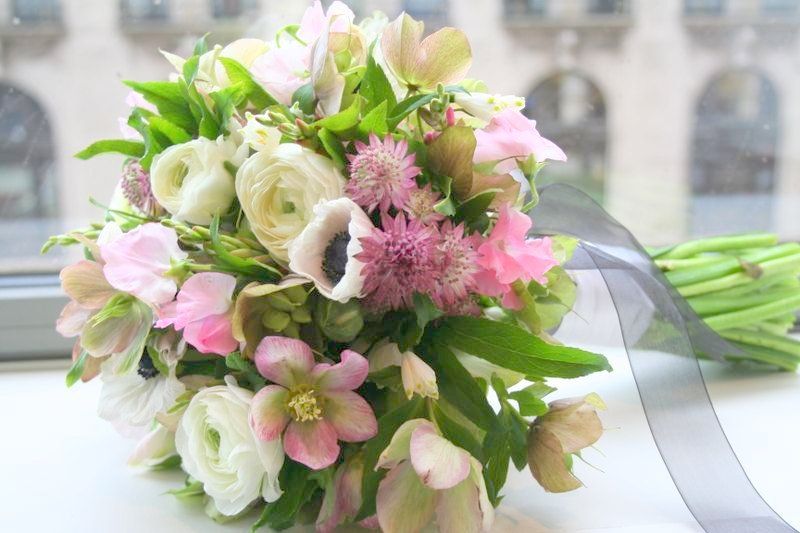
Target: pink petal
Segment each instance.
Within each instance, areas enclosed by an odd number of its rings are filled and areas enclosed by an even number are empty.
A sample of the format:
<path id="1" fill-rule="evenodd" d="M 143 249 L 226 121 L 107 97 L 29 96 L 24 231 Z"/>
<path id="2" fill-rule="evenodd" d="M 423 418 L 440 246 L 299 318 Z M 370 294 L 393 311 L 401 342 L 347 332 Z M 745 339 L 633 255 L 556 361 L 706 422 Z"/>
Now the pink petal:
<path id="1" fill-rule="evenodd" d="M 492 230 L 490 240 L 501 239 L 508 242 L 519 241 L 523 241 L 526 237 L 532 225 L 532 220 L 526 215 L 510 206 L 509 204 L 505 204 L 500 208 L 498 221 Z"/>
<path id="2" fill-rule="evenodd" d="M 311 422 L 301 422 L 291 421 L 284 436 L 284 448 L 287 455 L 292 459 L 305 465 L 314 470 L 321 470 L 333 464 L 339 456 L 340 448 L 338 444 L 336 430 L 327 420 L 318 420 Z"/>
<path id="3" fill-rule="evenodd" d="M 377 515 L 381 530 L 394 533 L 417 533 L 429 523 L 433 515 L 436 502 L 436 493 L 421 483 L 419 478 L 409 462 L 403 462 L 389 472 L 379 485 L 376 498 Z"/>
<path id="4" fill-rule="evenodd" d="M 176 231 L 156 223 L 147 223 L 101 246 L 101 254 L 105 264 L 103 272 L 110 285 L 118 290 L 132 294 L 150 305 L 161 305 L 172 301 L 177 291 L 176 281 L 163 276 L 171 267 L 172 259 L 183 260 L 188 255 L 178 247 Z"/>
<path id="5" fill-rule="evenodd" d="M 271 381 L 289 388 L 300 382 L 306 382 L 314 366 L 314 359 L 313 354 L 309 346 L 300 340 L 278 336 L 268 336 L 261 341 L 255 351 L 255 363 L 258 370 L 261 375 Z"/>
<path id="6" fill-rule="evenodd" d="M 423 425 L 413 431 L 410 441 L 410 460 L 423 483 L 430 488 L 439 490 L 453 487 L 468 477 L 470 470 L 470 455 L 464 450 L 454 445 L 438 434 L 432 426 Z"/>
<path id="7" fill-rule="evenodd" d="M 363 460 L 358 456 L 350 456 L 352 457 L 337 469 L 334 477 L 332 486 L 326 489 L 321 509 L 316 522 L 316 530 L 320 533 L 333 533 L 339 525 L 356 516 L 362 504 L 362 496 L 361 489 L 364 469 Z"/>
<path id="8" fill-rule="evenodd" d="M 359 395 L 352 391 L 345 390 L 341 391 L 327 391 L 323 394 L 326 400 L 324 416 L 336 430 L 339 440 L 347 442 L 363 442 L 375 436 L 378 430 L 377 421 L 373 411 L 369 404 Z"/>
<path id="9" fill-rule="evenodd" d="M 317 387 L 321 390 L 352 390 L 360 386 L 366 378 L 369 371 L 369 362 L 360 354 L 351 350 L 344 350 L 341 354 L 341 361 L 334 365 L 323 363 L 317 364 L 312 371 L 312 378 Z"/>
<path id="10" fill-rule="evenodd" d="M 177 297 L 177 312 L 180 322 L 186 323 L 202 319 L 212 315 L 221 315 L 226 313 L 232 305 L 232 297 L 236 284 L 236 278 L 228 274 L 213 272 L 204 272 L 193 275 L 183 284 Z"/>
<path id="11" fill-rule="evenodd" d="M 158 318 L 155 324 L 155 328 L 166 328 L 176 323 L 178 319 L 177 301 L 173 301 L 161 306 L 157 310 L 157 316 Z M 175 329 L 182 329 L 186 325 L 181 323 L 181 326 Z"/>
<path id="12" fill-rule="evenodd" d="M 403 423 L 394 433 L 389 444 L 381 453 L 376 464 L 376 468 L 383 468 L 390 469 L 395 467 L 403 461 L 409 458 L 410 440 L 413 433 L 418 427 L 427 427 L 435 430 L 433 424 L 429 421 L 425 419 L 412 419 Z"/>
<path id="13" fill-rule="evenodd" d="M 222 355 L 228 355 L 237 349 L 239 344 L 232 334 L 232 327 L 229 314 L 211 316 L 198 321 L 192 322 L 183 329 L 183 333 L 184 339 L 202 353 L 212 353 Z"/>
<path id="14" fill-rule="evenodd" d="M 270 441 L 279 437 L 290 420 L 284 404 L 289 390 L 278 385 L 268 385 L 255 394 L 251 401 L 249 418 L 251 427 L 258 438 L 265 441 Z"/>

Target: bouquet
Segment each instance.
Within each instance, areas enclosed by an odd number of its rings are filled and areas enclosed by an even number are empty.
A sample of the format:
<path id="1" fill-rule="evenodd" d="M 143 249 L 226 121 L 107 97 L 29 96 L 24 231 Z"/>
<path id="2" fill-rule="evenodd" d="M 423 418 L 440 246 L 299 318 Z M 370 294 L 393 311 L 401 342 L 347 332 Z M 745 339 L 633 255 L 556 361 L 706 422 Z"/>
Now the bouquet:
<path id="1" fill-rule="evenodd" d="M 603 356 L 559 344 L 548 333 L 571 307 L 576 289 L 563 267 L 577 241 L 560 237 L 531 238 L 528 212 L 536 203 L 535 175 L 546 161 L 566 158 L 523 114 L 523 98 L 492 95 L 482 82 L 465 78 L 471 62 L 470 44 L 462 31 L 446 27 L 424 38 L 424 25 L 405 14 L 390 22 L 378 14 L 356 25 L 351 9 L 337 1 L 325 12 L 316 1 L 298 24 L 283 28 L 273 40 L 244 39 L 210 49 L 202 38 L 189 58 L 163 53 L 176 70 L 168 81 L 129 82 L 131 114 L 121 120 L 123 138 L 96 142 L 77 155 L 84 160 L 106 152 L 124 155 L 118 186 L 102 223 L 51 238 L 45 246 L 79 244 L 86 257 L 61 271 L 62 287 L 71 300 L 57 322 L 58 331 L 76 339 L 67 384 L 99 378 L 102 383 L 98 411 L 124 434 L 142 438 L 129 463 L 150 468 L 181 467 L 188 477 L 176 496 L 205 499 L 208 514 L 222 521 L 254 511 L 261 514 L 252 528 L 313 522 L 323 532 L 349 522 L 393 532 L 418 531 L 434 521 L 443 532 L 488 531 L 510 466 L 529 469 L 543 488 L 557 493 L 579 487 L 572 459 L 602 436 L 597 395 L 550 401 L 549 378 L 573 378 L 611 369 Z"/>

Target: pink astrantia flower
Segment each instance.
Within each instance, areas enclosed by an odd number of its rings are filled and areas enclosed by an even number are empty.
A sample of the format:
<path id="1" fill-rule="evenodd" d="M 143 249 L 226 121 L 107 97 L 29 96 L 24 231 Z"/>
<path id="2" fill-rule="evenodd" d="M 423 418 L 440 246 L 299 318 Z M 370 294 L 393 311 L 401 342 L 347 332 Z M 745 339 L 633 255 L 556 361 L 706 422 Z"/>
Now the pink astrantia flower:
<path id="1" fill-rule="evenodd" d="M 104 262 L 103 273 L 109 284 L 119 291 L 130 293 L 151 306 L 159 306 L 172 301 L 177 291 L 176 281 L 164 275 L 171 269 L 173 260 L 182 261 L 188 254 L 179 248 L 177 235 L 174 229 L 155 223 L 147 223 L 114 238 L 104 244 L 100 243 L 100 252 Z"/>
<path id="2" fill-rule="evenodd" d="M 475 130 L 477 144 L 473 158 L 474 163 L 482 163 L 490 161 L 500 161 L 496 168 L 497 172 L 502 173 L 509 172 L 517 167 L 516 160 L 524 160 L 533 155 L 538 163 L 547 160 L 566 161 L 566 156 L 562 150 L 551 141 L 541 136 L 536 127 L 536 121 L 527 119 L 518 109 L 508 108 L 493 117 L 488 126 L 482 130 Z"/>
<path id="3" fill-rule="evenodd" d="M 129 159 L 124 166 L 120 182 L 120 186 L 123 196 L 130 204 L 141 212 L 148 215 L 155 214 L 158 210 L 158 205 L 156 200 L 152 193 L 150 177 L 149 173 L 145 171 L 138 160 L 134 159 Z"/>
<path id="4" fill-rule="evenodd" d="M 231 316 L 233 312 L 232 297 L 236 284 L 236 278 L 227 274 L 212 272 L 203 272 L 191 276 L 182 286 L 175 301 L 163 307 L 160 311 L 160 318 L 156 324 L 160 329 L 173 325 L 176 330 L 183 330 L 184 339 L 202 353 L 213 353 L 227 356 L 239 346 L 232 334 Z"/>
<path id="5" fill-rule="evenodd" d="M 435 210 L 436 203 L 441 199 L 441 195 L 437 192 L 433 191 L 431 185 L 429 184 L 423 188 L 415 187 L 409 191 L 409 196 L 403 208 L 410 218 L 418 220 L 425 225 L 430 225 L 444 220 L 446 217 Z"/>
<path id="6" fill-rule="evenodd" d="M 532 224 L 530 218 L 505 203 L 500 210 L 500 216 L 491 233 L 477 248 L 478 255 L 477 264 L 483 269 L 474 276 L 480 292 L 487 295 L 504 297 L 504 305 L 511 308 L 519 308 L 521 304 L 511 288 L 511 284 L 518 280 L 525 282 L 535 280 L 540 283 L 546 283 L 545 273 L 558 264 L 553 255 L 551 240 L 547 237 L 539 239 L 527 239 L 527 234 Z"/>
<path id="7" fill-rule="evenodd" d="M 355 142 L 357 153 L 348 155 L 350 179 L 346 186 L 345 191 L 348 196 L 370 213 L 378 207 L 384 212 L 392 205 L 398 209 L 402 209 L 409 198 L 410 190 L 416 187 L 415 177 L 419 174 L 421 169 L 414 165 L 416 154 L 408 154 L 408 144 L 406 140 L 396 142 L 390 134 L 381 141 L 376 135 L 370 134 L 368 145 L 359 141 Z"/>
<path id="8" fill-rule="evenodd" d="M 455 227 L 449 219 L 442 226 L 440 231 L 441 239 L 437 248 L 439 252 L 436 283 L 432 296 L 435 303 L 441 308 L 448 312 L 464 310 L 470 298 L 470 294 L 474 292 L 477 286 L 475 276 L 479 269 L 477 262 L 478 255 L 474 247 L 473 240 L 464 236 L 464 227 L 462 223 Z"/>
<path id="9" fill-rule="evenodd" d="M 436 274 L 435 270 L 436 246 L 439 237 L 435 226 L 425 226 L 416 220 L 407 221 L 405 215 L 400 213 L 394 219 L 384 212 L 382 218 L 382 229 L 374 228 L 370 236 L 361 238 L 362 250 L 355 258 L 364 264 L 362 271 L 364 282 L 362 293 L 366 295 L 366 304 L 373 309 L 399 309 L 413 306 L 413 292 L 427 293 L 431 290 Z"/>
<path id="10" fill-rule="evenodd" d="M 390 470 L 379 486 L 376 499 L 377 515 L 380 526 L 383 531 L 410 533 L 420 531 L 430 522 L 435 514 L 438 528 L 445 533 L 453 533 L 489 531 L 494 518 L 494 511 L 488 497 L 480 462 L 463 449 L 456 446 L 440 435 L 432 423 L 423 419 L 413 419 L 400 426 L 379 458 L 377 467 Z"/>
<path id="11" fill-rule="evenodd" d="M 255 364 L 261 375 L 274 383 L 263 388 L 255 395 L 251 404 L 250 423 L 255 433 L 261 440 L 270 441 L 280 437 L 282 433 L 285 452 L 292 459 L 316 470 L 326 468 L 335 462 L 340 452 L 338 441 L 351 442 L 363 442 L 377 435 L 377 421 L 369 404 L 354 391 L 366 378 L 370 367 L 365 357 L 351 350 L 344 350 L 338 364 L 315 363 L 311 348 L 302 341 L 285 337 L 268 336 L 261 341 L 255 353 Z"/>

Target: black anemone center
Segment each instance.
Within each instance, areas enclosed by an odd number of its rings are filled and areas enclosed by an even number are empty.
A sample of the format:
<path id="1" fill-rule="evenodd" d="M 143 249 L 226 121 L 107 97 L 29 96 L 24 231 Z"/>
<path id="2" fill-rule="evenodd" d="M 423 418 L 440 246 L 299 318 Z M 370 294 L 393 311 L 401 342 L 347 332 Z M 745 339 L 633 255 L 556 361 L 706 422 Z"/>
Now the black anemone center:
<path id="1" fill-rule="evenodd" d="M 333 236 L 325 250 L 322 264 L 322 268 L 327 277 L 334 285 L 338 283 L 344 275 L 347 262 L 347 247 L 351 237 L 348 232 L 342 231 Z"/>
<path id="2" fill-rule="evenodd" d="M 146 380 L 154 377 L 158 375 L 158 371 L 155 367 L 151 358 L 149 354 L 145 352 L 142 356 L 139 362 L 137 373 L 141 376 Z"/>

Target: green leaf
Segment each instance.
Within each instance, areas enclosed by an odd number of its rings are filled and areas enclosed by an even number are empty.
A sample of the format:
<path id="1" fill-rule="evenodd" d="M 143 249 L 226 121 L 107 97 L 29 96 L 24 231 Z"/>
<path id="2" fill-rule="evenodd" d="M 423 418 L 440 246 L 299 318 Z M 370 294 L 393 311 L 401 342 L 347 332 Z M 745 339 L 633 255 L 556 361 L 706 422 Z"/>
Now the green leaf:
<path id="1" fill-rule="evenodd" d="M 316 100 L 312 83 L 307 83 L 296 90 L 292 96 L 292 102 L 297 103 L 300 109 L 307 115 L 313 115 L 316 107 Z"/>
<path id="2" fill-rule="evenodd" d="M 503 192 L 501 189 L 488 189 L 471 197 L 462 203 L 456 208 L 455 217 L 457 222 L 464 222 L 469 225 L 476 221 L 485 214 L 496 195 Z"/>
<path id="3" fill-rule="evenodd" d="M 493 506 L 499 505 L 500 500 L 499 493 L 506 481 L 508 473 L 508 469 L 511 457 L 509 442 L 509 434 L 507 430 L 503 429 L 487 433 L 484 443 L 484 451 L 486 455 L 486 461 L 483 473 L 487 488 L 488 495 Z"/>
<path id="4" fill-rule="evenodd" d="M 390 112 L 388 122 L 389 130 L 393 130 L 410 114 L 419 108 L 431 102 L 436 95 L 432 93 L 430 94 L 420 94 L 414 95 L 398 103 Z"/>
<path id="5" fill-rule="evenodd" d="M 156 107 L 160 115 L 188 131 L 193 131 L 197 124 L 193 119 L 188 103 L 178 82 L 166 82 L 160 81 L 146 82 L 124 81 L 125 85 L 142 95 L 145 99 Z"/>
<path id="6" fill-rule="evenodd" d="M 441 135 L 428 147 L 428 162 L 432 171 L 440 175 L 452 177 L 452 191 L 458 199 L 465 199 L 472 188 L 473 176 L 473 156 L 477 143 L 473 129 L 465 126 L 451 126 L 444 130 Z"/>
<path id="7" fill-rule="evenodd" d="M 238 85 L 233 85 L 222 90 L 211 93 L 210 96 L 214 102 L 216 110 L 216 122 L 220 125 L 220 129 L 227 129 L 228 124 L 236 109 L 244 100 L 244 93 Z"/>
<path id="8" fill-rule="evenodd" d="M 356 126 L 359 122 L 359 118 L 362 102 L 362 98 L 356 98 L 351 106 L 336 114 L 324 118 L 313 123 L 316 128 L 324 128 L 337 133 L 346 131 Z"/>
<path id="9" fill-rule="evenodd" d="M 67 388 L 71 387 L 82 377 L 89 353 L 84 350 L 71 366 L 65 378 Z"/>
<path id="10" fill-rule="evenodd" d="M 375 500 L 378 484 L 385 474 L 385 470 L 379 469 L 375 471 L 375 466 L 380 455 L 390 443 L 392 437 L 398 428 L 406 421 L 420 417 L 423 413 L 425 404 L 421 396 L 414 396 L 412 399 L 393 410 L 383 415 L 378 421 L 378 434 L 364 444 L 364 473 L 362 481 L 362 506 L 354 520 L 361 520 L 375 514 Z"/>
<path id="11" fill-rule="evenodd" d="M 392 87 L 385 73 L 375 60 L 373 54 L 369 54 L 365 72 L 359 88 L 359 94 L 366 99 L 365 109 L 369 111 L 377 107 L 382 104 L 386 104 L 386 110 L 396 107 L 396 98 Z"/>
<path id="12" fill-rule="evenodd" d="M 87 160 L 97 155 L 107 153 L 117 153 L 132 157 L 141 158 L 145 152 L 145 146 L 143 142 L 130 140 L 102 140 L 93 143 L 75 155 L 77 159 Z"/>
<path id="13" fill-rule="evenodd" d="M 309 501 L 319 486 L 316 480 L 310 478 L 311 470 L 299 463 L 287 459 L 279 476 L 280 485 L 284 492 L 278 500 L 266 504 L 261 516 L 251 527 L 251 531 L 255 531 L 262 527 L 267 526 L 275 530 L 281 530 L 286 529 L 294 525 L 297 514 L 305 503 Z"/>
<path id="14" fill-rule="evenodd" d="M 196 40 L 193 50 L 193 55 L 198 56 L 205 54 L 208 50 L 208 45 L 207 40 L 208 34 L 205 34 Z"/>
<path id="15" fill-rule="evenodd" d="M 514 325 L 473 317 L 448 317 L 442 321 L 433 334 L 436 341 L 484 359 L 494 364 L 529 376 L 575 378 L 611 368 L 606 358 L 601 355 L 574 348 L 549 344 L 538 337 Z"/>
<path id="16" fill-rule="evenodd" d="M 444 198 L 435 204 L 434 209 L 437 212 L 449 216 L 455 215 L 456 211 L 455 203 L 451 197 L 452 187 L 452 179 L 448 176 L 444 176 L 439 180 L 438 187 Z"/>
<path id="17" fill-rule="evenodd" d="M 258 82 L 254 80 L 248 69 L 235 60 L 230 58 L 221 57 L 217 60 L 222 64 L 226 71 L 228 77 L 232 84 L 241 86 L 245 99 L 258 109 L 264 109 L 278 103 Z"/>
<path id="18" fill-rule="evenodd" d="M 345 168 L 347 163 L 346 155 L 344 147 L 342 143 L 337 136 L 328 129 L 323 128 L 319 130 L 318 135 L 320 142 L 325 150 L 340 170 Z"/>
<path id="19" fill-rule="evenodd" d="M 242 372 L 244 376 L 256 390 L 262 388 L 266 385 L 266 381 L 258 372 L 253 362 L 243 356 L 238 352 L 230 354 L 224 358 L 227 368 L 234 371 Z"/>
<path id="20" fill-rule="evenodd" d="M 412 298 L 418 327 L 424 331 L 428 323 L 444 315 L 443 311 L 437 307 L 430 297 L 426 294 L 415 292 Z"/>
<path id="21" fill-rule="evenodd" d="M 462 448 L 468 452 L 474 457 L 483 463 L 484 461 L 484 454 L 481 444 L 476 436 L 466 428 L 447 415 L 436 402 L 433 406 L 433 415 L 438 426 L 445 438 L 457 446 Z"/>
<path id="22" fill-rule="evenodd" d="M 370 134 L 374 134 L 381 137 L 385 136 L 388 132 L 387 115 L 387 102 L 382 102 L 368 113 L 358 124 L 358 130 L 361 135 L 366 136 Z"/>
<path id="23" fill-rule="evenodd" d="M 511 392 L 508 397 L 517 402 L 519 407 L 520 414 L 524 416 L 540 416 L 546 413 L 549 409 L 547 404 L 541 399 L 546 395 L 555 390 L 555 388 L 550 387 L 542 382 L 538 382 L 518 391 Z"/>
<path id="24" fill-rule="evenodd" d="M 201 497 L 205 495 L 202 483 L 198 481 L 194 481 L 190 479 L 187 479 L 185 486 L 179 489 L 174 489 L 167 491 L 170 494 L 181 500 L 192 499 L 190 498 Z"/>
<path id="25" fill-rule="evenodd" d="M 430 344 L 424 341 L 417 349 L 418 354 L 435 370 L 440 396 L 457 409 L 480 428 L 488 431 L 495 427 L 497 422 L 495 413 L 489 404 L 485 394 L 475 379 L 464 367 L 448 347 L 439 343 Z"/>
<path id="26" fill-rule="evenodd" d="M 183 65 L 182 72 L 183 77 L 187 84 L 192 85 L 194 82 L 199 71 L 199 55 L 194 55 L 188 58 L 187 58 Z"/>
<path id="27" fill-rule="evenodd" d="M 175 124 L 159 116 L 155 115 L 148 118 L 148 122 L 151 129 L 163 135 L 169 140 L 171 144 L 181 144 L 191 140 L 192 136 L 184 130 Z"/>

